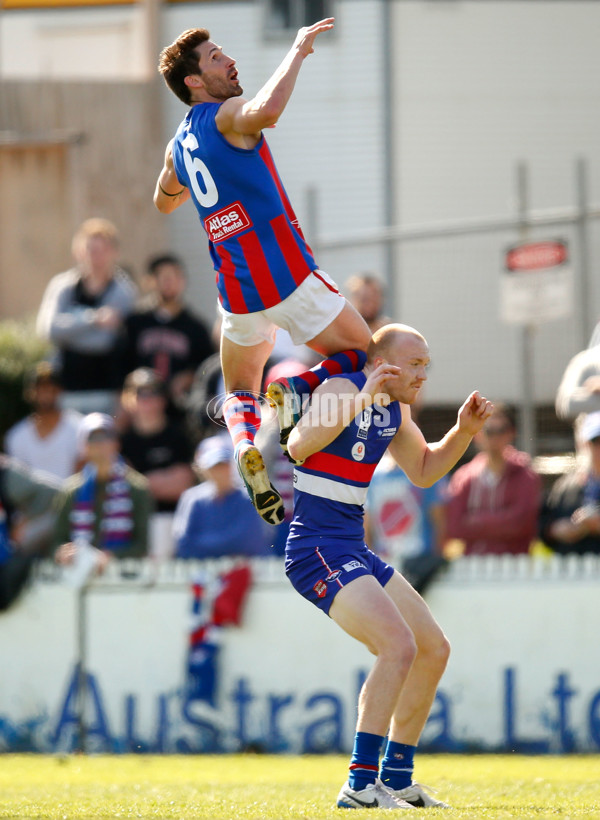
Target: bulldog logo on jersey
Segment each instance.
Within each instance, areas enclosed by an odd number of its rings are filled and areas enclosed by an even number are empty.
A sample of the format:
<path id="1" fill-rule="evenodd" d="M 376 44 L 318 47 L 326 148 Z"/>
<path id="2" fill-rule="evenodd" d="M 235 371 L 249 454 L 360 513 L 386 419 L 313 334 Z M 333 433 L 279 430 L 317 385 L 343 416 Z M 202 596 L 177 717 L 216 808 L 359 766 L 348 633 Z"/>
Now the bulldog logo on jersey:
<path id="1" fill-rule="evenodd" d="M 356 442 L 353 446 L 351 452 L 352 458 L 356 461 L 361 461 L 364 459 L 366 450 L 365 446 L 363 442 Z"/>

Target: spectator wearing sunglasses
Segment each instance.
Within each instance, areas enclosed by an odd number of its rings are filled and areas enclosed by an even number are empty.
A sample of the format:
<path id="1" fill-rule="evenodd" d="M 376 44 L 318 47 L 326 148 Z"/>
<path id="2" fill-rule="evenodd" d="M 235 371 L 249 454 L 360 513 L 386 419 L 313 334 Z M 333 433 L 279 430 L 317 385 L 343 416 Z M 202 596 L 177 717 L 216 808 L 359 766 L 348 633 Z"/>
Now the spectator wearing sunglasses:
<path id="1" fill-rule="evenodd" d="M 532 468 L 529 455 L 513 447 L 516 434 L 516 419 L 512 407 L 502 403 L 494 403 L 494 411 L 474 440 L 479 452 L 472 460 L 455 471 L 449 483 L 447 507 L 447 534 L 449 539 L 458 539 L 464 543 L 464 555 L 478 554 L 526 553 L 537 534 L 538 518 L 541 502 L 541 480 Z"/>
<path id="2" fill-rule="evenodd" d="M 575 432 L 578 445 L 578 463 L 574 469 L 557 479 L 544 502 L 540 518 L 540 537 L 547 546 L 559 553 L 600 553 L 600 411 L 578 418 Z"/>

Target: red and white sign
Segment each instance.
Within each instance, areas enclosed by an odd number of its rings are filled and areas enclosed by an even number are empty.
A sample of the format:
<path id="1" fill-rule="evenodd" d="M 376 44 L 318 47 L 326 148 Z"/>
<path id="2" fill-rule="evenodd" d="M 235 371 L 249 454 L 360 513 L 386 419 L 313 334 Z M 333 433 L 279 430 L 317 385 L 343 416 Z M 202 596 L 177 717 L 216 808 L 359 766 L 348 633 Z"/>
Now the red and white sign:
<path id="1" fill-rule="evenodd" d="M 502 320 L 510 323 L 529 324 L 567 317 L 573 313 L 573 272 L 569 262 L 569 251 L 567 243 L 560 239 L 517 244 L 507 249 L 500 287 L 500 310 Z"/>
<path id="2" fill-rule="evenodd" d="M 216 243 L 234 235 L 252 226 L 251 220 L 242 206 L 240 202 L 235 202 L 230 205 L 212 214 L 204 220 L 204 226 L 209 238 L 211 242 Z"/>

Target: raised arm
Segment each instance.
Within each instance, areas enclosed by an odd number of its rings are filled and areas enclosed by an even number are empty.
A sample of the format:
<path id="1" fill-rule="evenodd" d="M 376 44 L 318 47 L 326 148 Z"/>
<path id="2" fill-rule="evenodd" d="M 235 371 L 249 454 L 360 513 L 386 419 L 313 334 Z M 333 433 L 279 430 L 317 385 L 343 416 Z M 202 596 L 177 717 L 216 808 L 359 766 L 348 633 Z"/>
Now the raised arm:
<path id="1" fill-rule="evenodd" d="M 423 487 L 431 486 L 451 469 L 465 452 L 473 437 L 483 426 L 493 409 L 492 404 L 475 391 L 467 399 L 458 412 L 457 422 L 439 442 L 431 444 L 426 442 L 420 430 L 410 417 L 410 410 L 406 405 L 402 405 L 403 423 L 390 445 L 390 452 L 396 461 L 415 485 Z"/>
<path id="2" fill-rule="evenodd" d="M 215 121 L 218 128 L 225 137 L 230 132 L 246 135 L 258 134 L 263 129 L 275 125 L 283 112 L 289 100 L 304 59 L 314 51 L 314 42 L 317 35 L 333 28 L 335 18 L 327 18 L 308 26 L 300 29 L 290 50 L 272 76 L 251 100 L 244 100 L 240 98 L 232 98 L 225 101 L 219 109 Z"/>
<path id="3" fill-rule="evenodd" d="M 189 189 L 181 184 L 176 175 L 173 163 L 172 150 L 173 140 L 171 140 L 167 146 L 165 156 L 164 165 L 160 173 L 156 184 L 153 201 L 159 211 L 166 214 L 170 213 L 190 198 Z"/>

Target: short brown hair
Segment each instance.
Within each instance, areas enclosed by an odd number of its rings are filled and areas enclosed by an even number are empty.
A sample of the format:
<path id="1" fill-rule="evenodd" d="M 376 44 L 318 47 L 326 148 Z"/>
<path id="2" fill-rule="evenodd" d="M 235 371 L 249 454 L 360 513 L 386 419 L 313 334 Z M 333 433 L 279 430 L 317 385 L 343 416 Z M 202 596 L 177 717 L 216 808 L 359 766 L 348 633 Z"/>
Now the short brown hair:
<path id="1" fill-rule="evenodd" d="M 185 30 L 171 45 L 165 47 L 162 51 L 159 58 L 158 71 L 163 77 L 167 85 L 180 100 L 189 105 L 191 101 L 191 93 L 189 88 L 185 83 L 185 78 L 192 74 L 200 74 L 198 54 L 194 51 L 200 44 L 210 39 L 209 30 L 201 28 Z"/>

